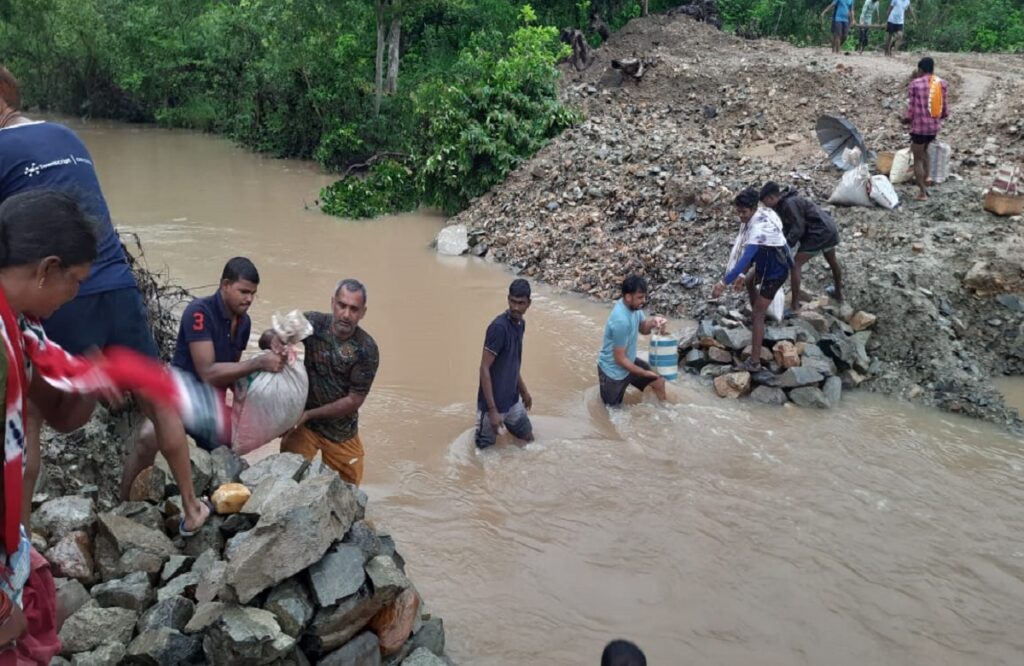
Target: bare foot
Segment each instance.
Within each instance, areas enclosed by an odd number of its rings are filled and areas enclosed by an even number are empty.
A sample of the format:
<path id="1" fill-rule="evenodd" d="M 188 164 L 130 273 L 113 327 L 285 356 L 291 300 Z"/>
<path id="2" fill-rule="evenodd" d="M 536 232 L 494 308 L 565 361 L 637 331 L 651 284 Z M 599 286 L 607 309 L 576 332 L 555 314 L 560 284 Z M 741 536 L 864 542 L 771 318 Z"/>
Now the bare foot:
<path id="1" fill-rule="evenodd" d="M 185 515 L 184 526 L 189 533 L 193 533 L 203 526 L 211 514 L 211 508 L 208 503 L 197 499 L 194 506 L 188 506 L 184 508 Z"/>
<path id="2" fill-rule="evenodd" d="M 923 193 L 916 195 L 914 198 L 915 201 L 925 201 L 929 198 L 927 193 Z"/>

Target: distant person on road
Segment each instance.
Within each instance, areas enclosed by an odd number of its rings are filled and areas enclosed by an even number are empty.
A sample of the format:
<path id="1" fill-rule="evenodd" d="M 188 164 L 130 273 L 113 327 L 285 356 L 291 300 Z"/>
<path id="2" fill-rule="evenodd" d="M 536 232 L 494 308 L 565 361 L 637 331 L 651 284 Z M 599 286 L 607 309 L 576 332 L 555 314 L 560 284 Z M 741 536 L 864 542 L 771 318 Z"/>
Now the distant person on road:
<path id="1" fill-rule="evenodd" d="M 342 479 L 358 486 L 363 478 L 365 452 L 358 430 L 358 413 L 369 392 L 379 366 L 379 350 L 375 341 L 359 324 L 367 312 L 367 289 L 359 280 L 345 279 L 338 284 L 331 301 L 332 313 L 309 312 L 303 313 L 315 331 L 303 341 L 305 352 L 304 362 L 309 380 L 309 390 L 305 410 L 295 428 L 282 438 L 281 451 L 298 453 L 311 460 L 320 450 L 326 464 L 339 473 Z M 274 335 L 263 334 L 260 341 L 261 347 L 270 349 Z"/>
<path id="2" fill-rule="evenodd" d="M 851 19 L 853 11 L 853 0 L 834 0 L 821 12 L 821 18 L 824 19 L 829 10 L 833 10 L 831 27 L 832 41 L 832 52 L 838 54 L 849 33 Z"/>
<path id="3" fill-rule="evenodd" d="M 711 298 L 718 299 L 730 283 L 738 292 L 745 286 L 749 295 L 752 312 L 752 336 L 750 357 L 739 366 L 740 371 L 757 372 L 762 369 L 760 362 L 765 325 L 765 315 L 778 290 L 785 282 L 793 262 L 783 230 L 783 225 L 777 214 L 769 208 L 758 207 L 759 195 L 757 191 L 747 187 L 736 196 L 734 203 L 741 225 L 739 243 L 741 254 L 722 279 L 715 284 L 711 293 Z"/>
<path id="4" fill-rule="evenodd" d="M 222 395 L 238 380 L 256 371 L 278 372 L 283 368 L 284 358 L 270 351 L 240 363 L 241 355 L 247 345 L 251 328 L 251 322 L 247 312 L 255 296 L 259 282 L 259 274 L 250 260 L 243 257 L 234 257 L 224 266 L 218 291 L 209 296 L 195 299 L 186 308 L 181 318 L 172 365 L 191 374 L 199 380 L 216 388 Z M 122 492 L 127 493 L 137 475 L 153 463 L 158 449 L 153 428 L 148 422 L 140 427 L 138 442 L 126 461 L 122 482 Z M 210 451 L 222 445 L 229 445 L 230 441 L 210 441 L 199 434 L 186 430 L 200 448 Z"/>
<path id="5" fill-rule="evenodd" d="M 477 428 L 475 438 L 476 447 L 483 449 L 493 445 L 502 426 L 506 427 L 513 436 L 530 443 L 534 438 L 528 412 L 532 407 L 532 399 L 521 373 L 522 350 L 526 323 L 524 316 L 531 304 L 531 286 L 525 279 L 516 279 L 510 285 L 507 299 L 508 309 L 491 322 L 486 331 L 479 375 Z"/>
<path id="6" fill-rule="evenodd" d="M 914 12 L 909 0 L 891 0 L 890 7 L 887 19 L 887 35 L 885 47 L 885 56 L 892 56 L 894 52 L 898 51 L 903 38 L 904 26 L 908 11 L 913 18 Z"/>
<path id="7" fill-rule="evenodd" d="M 637 357 L 637 343 L 640 334 L 646 335 L 663 327 L 666 321 L 663 317 L 646 317 L 643 311 L 647 297 L 647 283 L 641 276 L 630 275 L 623 282 L 621 288 L 622 297 L 616 302 L 604 328 L 603 342 L 598 361 L 598 373 L 601 399 L 609 407 L 621 405 L 628 387 L 632 385 L 641 391 L 650 386 L 661 401 L 666 400 L 666 382 L 650 365 Z"/>
<path id="8" fill-rule="evenodd" d="M 622 640 L 615 640 L 608 643 L 603 651 L 601 659 L 601 666 L 647 666 L 647 661 L 645 655 L 639 647 L 630 641 Z"/>
<path id="9" fill-rule="evenodd" d="M 833 284 L 829 294 L 838 301 L 843 301 L 841 269 L 836 256 L 836 249 L 840 241 L 838 226 L 830 215 L 813 201 L 801 196 L 792 188 L 781 189 L 777 183 L 769 181 L 760 190 L 760 201 L 776 212 L 781 220 L 786 241 L 792 251 L 796 253 L 791 271 L 791 304 L 792 312 L 798 311 L 801 286 L 801 267 L 818 254 L 823 255 L 832 272 Z"/>
<path id="10" fill-rule="evenodd" d="M 879 0 L 865 0 L 859 18 L 858 38 L 857 47 L 858 52 L 863 53 L 869 42 L 870 30 L 878 16 L 879 4 Z"/>
<path id="11" fill-rule="evenodd" d="M 0 65 L 0 204 L 19 192 L 43 188 L 61 191 L 74 197 L 89 218 L 96 221 L 98 235 L 97 254 L 88 277 L 80 286 L 75 297 L 42 322 L 47 336 L 71 354 L 77 355 L 114 345 L 127 347 L 153 358 L 160 358 L 148 321 L 147 311 L 111 218 L 91 156 L 82 141 L 66 126 L 46 121 L 33 121 L 21 114 L 18 82 L 8 70 Z M 187 443 L 180 416 L 171 410 L 159 407 L 139 398 L 141 409 L 154 425 L 157 441 L 182 492 L 185 523 L 189 531 L 199 528 L 209 516 L 210 510 L 194 493 Z M 29 401 L 25 423 L 26 453 L 25 488 L 28 508 L 41 462 L 40 439 L 41 416 Z"/>
<path id="12" fill-rule="evenodd" d="M 928 147 L 936 138 L 941 128 L 942 122 L 948 115 L 947 97 L 948 87 L 947 82 L 934 75 L 934 60 L 930 57 L 924 57 L 919 62 L 913 78 L 908 87 L 908 107 L 902 122 L 909 125 L 910 131 L 911 149 L 914 160 L 914 173 L 919 192 L 915 199 L 919 201 L 928 199 L 927 185 L 931 184 L 929 179 L 930 163 Z"/>

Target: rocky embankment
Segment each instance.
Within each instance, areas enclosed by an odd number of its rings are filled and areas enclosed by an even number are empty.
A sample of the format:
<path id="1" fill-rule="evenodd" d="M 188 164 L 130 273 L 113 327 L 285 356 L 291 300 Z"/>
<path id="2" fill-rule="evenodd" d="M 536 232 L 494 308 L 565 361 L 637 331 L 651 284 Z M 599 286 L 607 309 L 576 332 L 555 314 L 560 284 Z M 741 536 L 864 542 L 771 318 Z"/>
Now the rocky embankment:
<path id="1" fill-rule="evenodd" d="M 633 21 L 596 52 L 596 62 L 581 74 L 566 68 L 562 96 L 585 112 L 587 119 L 555 140 L 450 223 L 467 227 L 470 253 L 510 265 L 517 273 L 610 302 L 624 274 L 643 273 L 652 284 L 652 310 L 698 320 L 714 318 L 721 303 L 708 303 L 710 286 L 722 275 L 737 226 L 731 203 L 735 191 L 771 180 L 796 187 L 820 202 L 826 201 L 842 174 L 825 159 L 813 132 L 821 114 L 843 115 L 858 127 L 872 151 L 895 150 L 908 143 L 900 121 L 908 78 L 921 54 L 834 56 L 822 49 L 799 49 L 780 42 L 742 40 L 685 17 L 654 16 Z M 950 82 L 952 115 L 939 138 L 952 145 L 951 180 L 934 187 L 930 200 L 915 203 L 911 185 L 896 186 L 903 203 L 898 209 L 830 207 L 842 230 L 841 256 L 848 304 L 878 316 L 872 340 L 875 366 L 861 386 L 1017 428 L 1022 423 L 991 385 L 991 376 L 1024 371 L 1024 285 L 1024 242 L 1020 219 L 995 217 L 981 209 L 982 192 L 999 164 L 1021 161 L 1024 150 L 1024 58 L 1018 55 L 935 54 L 938 73 Z M 608 67 L 611 59 L 635 55 L 654 62 L 637 84 Z M 832 280 L 823 261 L 805 267 L 804 288 L 817 293 Z M 739 308 L 746 296 L 730 295 L 723 300 L 728 309 Z M 693 289 L 680 280 L 693 275 L 703 282 Z"/>
<path id="2" fill-rule="evenodd" d="M 196 535 L 183 540 L 176 532 L 181 511 L 180 498 L 164 463 L 145 470 L 132 487 L 131 500 L 103 511 L 97 485 L 82 486 L 80 494 L 34 498 L 33 544 L 49 561 L 57 579 L 61 654 L 53 663 L 80 666 L 118 664 L 287 664 L 439 666 L 450 663 L 445 657 L 442 619 L 430 615 L 404 570 L 404 562 L 390 536 L 378 532 L 364 518 L 367 496 L 317 460 L 308 463 L 295 454 L 273 454 L 250 467 L 224 447 L 210 454 L 192 446 L 191 459 L 197 492 L 211 492 L 217 511 Z"/>

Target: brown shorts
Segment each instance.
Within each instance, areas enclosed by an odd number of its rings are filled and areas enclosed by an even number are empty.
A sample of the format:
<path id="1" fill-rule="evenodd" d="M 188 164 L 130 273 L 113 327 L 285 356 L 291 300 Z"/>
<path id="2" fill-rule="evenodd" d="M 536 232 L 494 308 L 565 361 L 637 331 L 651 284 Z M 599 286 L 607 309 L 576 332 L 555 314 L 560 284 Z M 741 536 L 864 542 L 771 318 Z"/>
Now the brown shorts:
<path id="1" fill-rule="evenodd" d="M 351 439 L 340 443 L 334 442 L 316 433 L 304 426 L 300 426 L 286 435 L 281 442 L 281 451 L 299 454 L 310 460 L 314 458 L 318 451 L 322 452 L 323 461 L 330 467 L 339 473 L 343 480 L 358 486 L 363 478 L 364 460 L 364 449 L 358 434 Z"/>

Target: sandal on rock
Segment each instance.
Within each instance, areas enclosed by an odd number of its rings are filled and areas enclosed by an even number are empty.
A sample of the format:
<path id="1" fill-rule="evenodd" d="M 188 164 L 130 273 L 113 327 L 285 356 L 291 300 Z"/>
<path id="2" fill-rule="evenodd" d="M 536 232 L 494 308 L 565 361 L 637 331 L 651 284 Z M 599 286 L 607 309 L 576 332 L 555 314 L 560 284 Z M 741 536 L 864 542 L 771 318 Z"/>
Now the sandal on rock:
<path id="1" fill-rule="evenodd" d="M 193 530 L 188 530 L 186 526 L 186 519 L 183 515 L 179 522 L 179 534 L 184 538 L 189 538 L 193 536 L 202 529 L 202 528 L 213 514 L 214 512 L 214 507 L 208 498 L 204 496 L 199 500 L 210 509 L 205 521 Z"/>
<path id="2" fill-rule="evenodd" d="M 688 289 L 692 289 L 700 285 L 704 281 L 700 277 L 688 274 L 684 274 L 679 281 L 682 286 Z"/>

